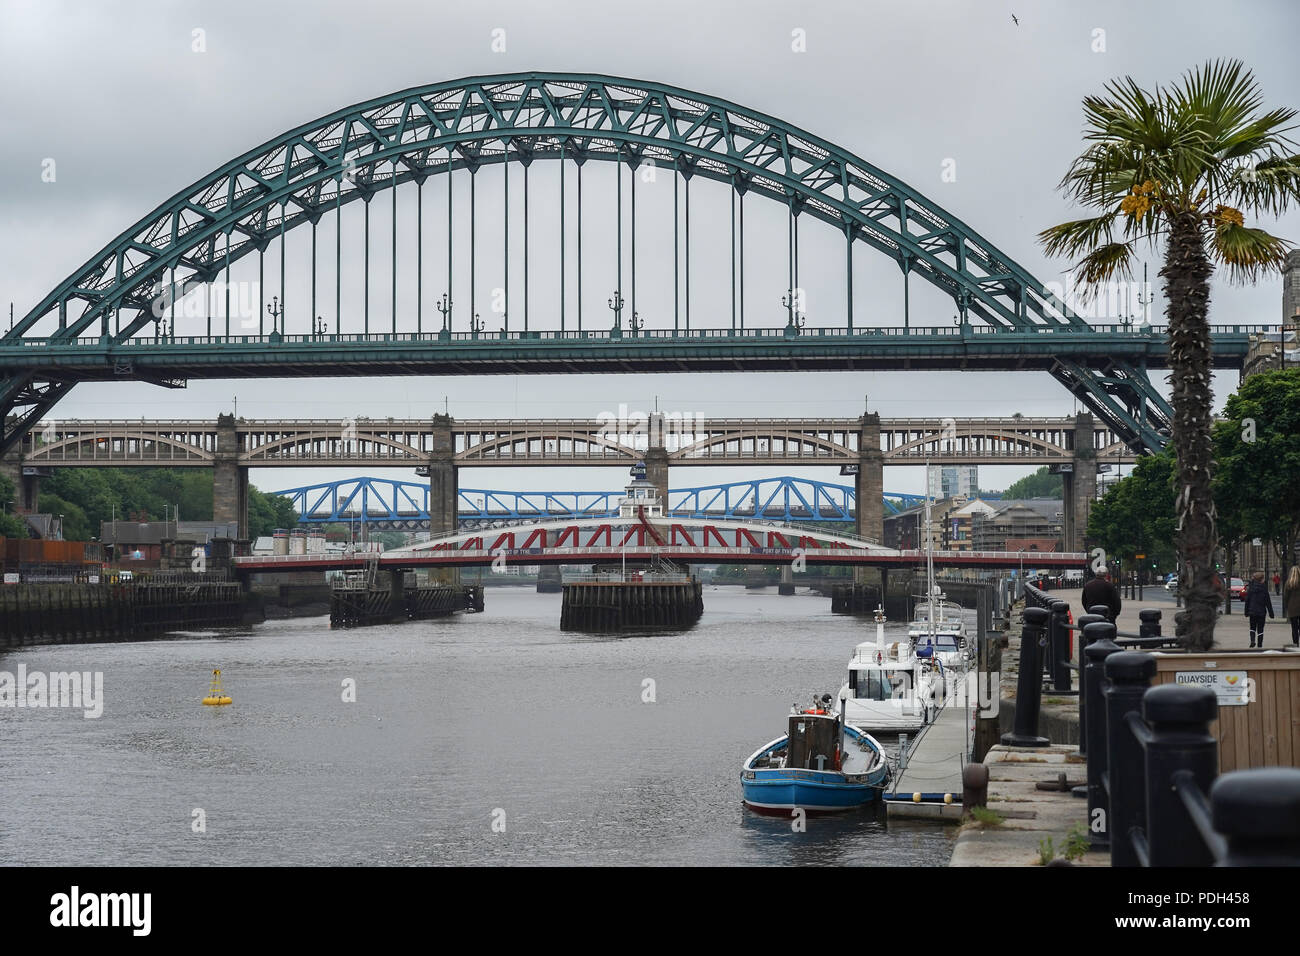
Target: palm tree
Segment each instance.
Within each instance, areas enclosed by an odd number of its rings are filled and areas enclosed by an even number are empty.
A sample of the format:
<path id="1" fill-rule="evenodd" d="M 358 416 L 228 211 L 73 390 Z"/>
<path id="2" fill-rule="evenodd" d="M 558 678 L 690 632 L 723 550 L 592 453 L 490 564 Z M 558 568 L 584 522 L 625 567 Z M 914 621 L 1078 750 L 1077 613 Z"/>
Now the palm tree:
<path id="1" fill-rule="evenodd" d="M 1100 211 L 1097 216 L 1062 223 L 1039 234 L 1047 254 L 1077 257 L 1084 289 L 1093 292 L 1112 278 L 1131 278 L 1138 244 L 1154 248 L 1163 243 L 1163 277 L 1169 338 L 1178 519 L 1177 542 L 1185 573 L 1186 610 L 1176 618 L 1177 632 L 1190 650 L 1211 647 L 1219 597 L 1214 583 L 1215 517 L 1211 488 L 1213 461 L 1211 435 L 1211 355 L 1208 324 L 1209 281 L 1217 265 L 1226 267 L 1230 281 L 1247 283 L 1282 266 L 1289 242 L 1245 223 L 1244 213 L 1279 215 L 1300 200 L 1300 155 L 1285 134 L 1297 111 L 1278 108 L 1261 114 L 1262 95 L 1252 74 L 1239 61 L 1217 61 L 1188 72 L 1178 83 L 1146 93 L 1129 77 L 1107 84 L 1104 94 L 1084 99 L 1086 149 L 1073 163 L 1058 187 L 1077 203 Z"/>

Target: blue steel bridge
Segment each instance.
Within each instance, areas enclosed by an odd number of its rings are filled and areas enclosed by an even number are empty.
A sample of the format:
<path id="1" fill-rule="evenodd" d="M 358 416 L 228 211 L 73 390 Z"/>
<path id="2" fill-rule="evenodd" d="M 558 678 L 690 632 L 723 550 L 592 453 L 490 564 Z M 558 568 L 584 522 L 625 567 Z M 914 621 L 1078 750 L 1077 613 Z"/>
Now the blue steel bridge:
<path id="1" fill-rule="evenodd" d="M 896 177 L 798 126 L 726 100 L 654 82 L 586 74 L 521 72 L 436 83 L 358 103 L 296 127 L 218 166 L 128 226 L 21 316 L 0 340 L 0 454 L 7 453 L 80 382 L 145 382 L 182 389 L 191 379 L 745 370 L 964 369 L 1036 370 L 1049 373 L 1134 452 L 1156 450 L 1165 442 L 1172 412 L 1147 375 L 1168 362 L 1164 331 L 1143 325 L 1091 325 L 986 237 Z M 1214 365 L 1240 368 L 1256 325 L 1213 327 Z M 886 287 L 902 308 L 881 307 Z"/>
<path id="2" fill-rule="evenodd" d="M 668 517 L 680 518 L 760 519 L 769 521 L 855 523 L 855 487 L 789 476 L 668 490 Z M 381 530 L 424 530 L 430 528 L 429 483 L 367 477 L 357 477 L 271 492 L 291 499 L 304 525 L 359 522 Z M 458 490 L 458 523 L 464 528 L 513 524 L 557 518 L 602 518 L 616 516 L 623 490 L 586 492 L 542 491 L 511 491 L 463 488 Z M 886 492 L 881 500 L 886 515 L 920 504 L 924 496 Z"/>

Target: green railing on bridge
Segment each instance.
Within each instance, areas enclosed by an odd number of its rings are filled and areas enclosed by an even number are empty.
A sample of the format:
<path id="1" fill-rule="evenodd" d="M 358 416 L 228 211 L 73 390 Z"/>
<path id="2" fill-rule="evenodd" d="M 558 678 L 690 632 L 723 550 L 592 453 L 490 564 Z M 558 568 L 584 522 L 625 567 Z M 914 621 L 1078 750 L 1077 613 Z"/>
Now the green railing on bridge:
<path id="1" fill-rule="evenodd" d="M 650 340 L 659 343 L 691 342 L 703 340 L 768 339 L 870 339 L 874 338 L 1015 339 L 1047 336 L 1056 339 L 1077 339 L 1088 343 L 1099 354 L 1116 341 L 1162 342 L 1166 328 L 1118 325 L 1092 326 L 1090 332 L 1068 327 L 1045 326 L 1029 329 L 981 325 L 922 327 L 856 327 L 802 328 L 795 326 L 738 329 L 704 328 L 689 330 L 657 329 L 624 332 L 611 329 L 455 332 L 439 331 L 395 333 L 348 333 L 173 336 L 138 336 L 111 344 L 113 351 L 147 348 L 188 346 L 360 344 L 474 342 L 493 343 L 506 341 L 516 343 Z M 102 338 L 88 336 L 70 340 L 50 337 L 30 337 L 8 342 L 0 340 L 0 354 L 20 355 L 33 348 L 51 348 L 77 350 L 105 348 L 108 343 Z M 1275 326 L 1257 324 L 1212 325 L 1209 330 L 1217 347 L 1243 352 L 1251 335 L 1274 330 Z"/>

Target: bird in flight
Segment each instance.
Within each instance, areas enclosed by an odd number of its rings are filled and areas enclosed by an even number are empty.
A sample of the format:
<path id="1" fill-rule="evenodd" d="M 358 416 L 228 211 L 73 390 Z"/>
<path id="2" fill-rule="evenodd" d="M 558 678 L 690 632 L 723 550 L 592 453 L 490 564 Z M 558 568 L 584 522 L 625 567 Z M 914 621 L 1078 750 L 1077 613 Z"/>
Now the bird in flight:
<path id="1" fill-rule="evenodd" d="M 1011 18 L 1014 24 L 1018 26 L 1019 24 L 1019 20 L 1015 13 L 1011 14 Z"/>

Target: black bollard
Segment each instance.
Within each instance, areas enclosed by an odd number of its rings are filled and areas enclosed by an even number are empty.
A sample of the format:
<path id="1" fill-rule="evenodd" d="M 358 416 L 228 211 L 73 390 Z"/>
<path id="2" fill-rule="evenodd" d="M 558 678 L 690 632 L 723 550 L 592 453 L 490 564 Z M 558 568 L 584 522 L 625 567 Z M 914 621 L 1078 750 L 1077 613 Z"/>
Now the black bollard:
<path id="1" fill-rule="evenodd" d="M 1144 828 L 1146 788 L 1143 748 L 1126 721 L 1128 713 L 1140 713 L 1142 699 L 1156 671 L 1156 660 L 1151 654 L 1135 651 L 1121 651 L 1106 658 L 1104 666 L 1106 681 L 1105 694 L 1107 769 L 1111 863 L 1112 867 L 1135 867 L 1141 865 L 1130 838 L 1131 830 Z"/>
<path id="2" fill-rule="evenodd" d="M 1002 735 L 1000 741 L 1004 746 L 1025 747 L 1045 747 L 1051 742 L 1037 733 L 1041 698 L 1041 655 L 1045 641 L 1046 627 L 1051 614 L 1043 608 L 1026 608 L 1023 612 L 1024 623 L 1021 636 L 1016 708 L 1012 733 Z"/>
<path id="3" fill-rule="evenodd" d="M 1227 856 L 1217 865 L 1226 866 L 1300 866 L 1300 768 L 1264 767 L 1231 772 L 1218 778 L 1209 793 L 1213 827 L 1225 836 L 1228 846 Z"/>
<path id="4" fill-rule="evenodd" d="M 1114 643 L 1115 627 L 1108 622 L 1094 622 L 1086 625 L 1084 654 L 1085 670 L 1084 686 L 1087 699 L 1083 712 L 1092 714 L 1094 718 L 1086 723 L 1087 743 L 1087 773 L 1088 825 L 1091 845 L 1095 848 L 1109 847 L 1109 801 L 1102 778 L 1107 773 L 1107 757 L 1104 688 L 1105 684 L 1104 665 L 1106 658 L 1122 650 Z M 1086 726 L 1081 722 L 1081 733 Z"/>
<path id="5" fill-rule="evenodd" d="M 987 803 L 988 779 L 989 775 L 987 766 L 981 763 L 974 763 L 965 765 L 962 775 L 963 788 L 962 799 L 963 814 L 969 815 L 974 807 L 985 807 Z"/>
<path id="6" fill-rule="evenodd" d="M 1145 748 L 1145 769 L 1147 785 L 1146 819 L 1149 866 L 1211 866 L 1214 860 L 1171 782 L 1176 771 L 1191 771 L 1191 782 L 1205 792 L 1217 776 L 1218 751 L 1216 738 L 1209 733 L 1209 723 L 1217 718 L 1218 708 L 1215 692 L 1204 686 L 1163 684 L 1149 688 L 1142 700 L 1142 714 L 1150 729 Z"/>
<path id="7" fill-rule="evenodd" d="M 1090 614 L 1098 614 L 1111 623 L 1115 623 L 1111 618 L 1111 613 L 1110 608 L 1106 605 L 1095 605 L 1087 609 Z"/>
<path id="8" fill-rule="evenodd" d="M 1161 620 L 1162 614 L 1161 610 L 1147 608 L 1139 611 L 1139 637 L 1161 637 Z"/>
<path id="9" fill-rule="evenodd" d="M 1052 602 L 1048 647 L 1050 662 L 1049 674 L 1052 678 L 1054 691 L 1069 692 L 1073 689 L 1071 675 L 1068 665 L 1070 632 L 1068 626 L 1069 602 L 1059 601 Z"/>
<path id="10" fill-rule="evenodd" d="M 1079 629 L 1079 646 L 1078 650 L 1079 670 L 1079 723 L 1080 755 L 1087 754 L 1086 739 L 1086 662 L 1085 651 L 1089 638 L 1086 630 L 1087 624 L 1098 623 L 1105 623 L 1105 619 L 1099 615 L 1083 614 L 1075 624 Z M 1082 792 L 1087 792 L 1085 787 Z"/>

